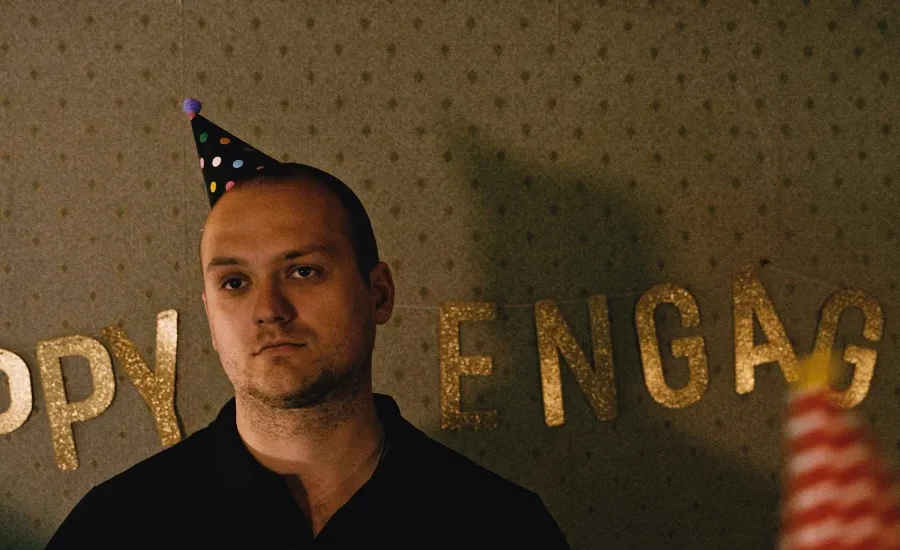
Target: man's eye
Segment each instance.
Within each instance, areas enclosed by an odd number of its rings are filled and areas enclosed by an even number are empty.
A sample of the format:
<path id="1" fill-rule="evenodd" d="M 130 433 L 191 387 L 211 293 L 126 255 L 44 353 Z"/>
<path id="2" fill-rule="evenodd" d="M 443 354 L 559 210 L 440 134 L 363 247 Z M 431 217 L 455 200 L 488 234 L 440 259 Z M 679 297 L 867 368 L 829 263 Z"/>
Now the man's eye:
<path id="1" fill-rule="evenodd" d="M 305 266 L 301 266 L 294 269 L 292 273 L 300 273 L 300 278 L 304 279 L 309 278 L 311 272 L 317 272 L 318 270 L 312 267 Z"/>
<path id="2" fill-rule="evenodd" d="M 238 290 L 242 287 L 236 286 L 231 286 L 230 283 L 236 282 L 239 284 L 243 281 L 238 278 L 233 277 L 225 280 L 222 285 L 222 289 Z"/>
<path id="3" fill-rule="evenodd" d="M 241 290 L 242 288 L 243 279 L 236 277 L 230 277 L 222 281 L 221 288 L 227 290 Z M 320 271 L 314 267 L 304 266 L 300 266 L 291 270 L 291 274 L 299 273 L 299 277 L 294 277 L 301 279 L 309 279 L 313 272 L 317 273 Z"/>

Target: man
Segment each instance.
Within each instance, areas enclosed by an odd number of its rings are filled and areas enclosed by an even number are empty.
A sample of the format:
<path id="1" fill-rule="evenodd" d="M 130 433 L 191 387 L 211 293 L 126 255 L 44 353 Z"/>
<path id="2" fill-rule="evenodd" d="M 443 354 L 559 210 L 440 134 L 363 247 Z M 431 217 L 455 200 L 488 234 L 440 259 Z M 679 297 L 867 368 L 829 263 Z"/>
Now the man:
<path id="1" fill-rule="evenodd" d="M 204 170 L 212 209 L 202 233 L 200 256 L 204 282 L 203 298 L 214 347 L 236 394 L 208 427 L 92 489 L 74 508 L 50 541 L 49 548 L 115 546 L 218 548 L 568 548 L 563 534 L 537 495 L 504 479 L 430 438 L 403 418 L 393 398 L 372 392 L 371 363 L 376 327 L 389 321 L 394 303 L 394 286 L 389 266 L 380 261 L 369 218 L 355 194 L 335 177 L 309 166 L 277 163 L 197 115 L 198 103 L 191 112 L 201 160 L 201 167 L 239 164 L 231 157 L 253 155 L 250 174 Z"/>

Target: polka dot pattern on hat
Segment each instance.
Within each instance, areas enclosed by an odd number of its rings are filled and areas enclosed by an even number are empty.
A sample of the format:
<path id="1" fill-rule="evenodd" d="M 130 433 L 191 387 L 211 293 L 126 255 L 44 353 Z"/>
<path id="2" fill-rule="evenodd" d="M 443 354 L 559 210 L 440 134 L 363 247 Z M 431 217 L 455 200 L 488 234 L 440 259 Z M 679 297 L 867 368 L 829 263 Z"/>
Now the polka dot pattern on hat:
<path id="1" fill-rule="evenodd" d="M 201 115 L 194 112 L 190 119 L 201 169 L 210 205 L 211 207 L 225 191 L 234 187 L 236 181 L 256 174 L 266 166 L 277 165 L 279 161 L 263 153 Z"/>

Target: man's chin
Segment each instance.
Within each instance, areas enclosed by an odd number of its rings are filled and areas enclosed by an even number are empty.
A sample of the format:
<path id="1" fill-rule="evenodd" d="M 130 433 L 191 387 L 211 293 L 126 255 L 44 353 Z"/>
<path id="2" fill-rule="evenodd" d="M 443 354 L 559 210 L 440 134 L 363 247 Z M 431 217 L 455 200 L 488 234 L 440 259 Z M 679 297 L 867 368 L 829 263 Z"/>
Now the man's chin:
<path id="1" fill-rule="evenodd" d="M 260 392 L 252 394 L 255 398 L 270 408 L 281 409 L 299 409 L 312 407 L 322 403 L 328 394 L 315 394 L 305 391 L 292 393 L 281 393 L 277 394 Z"/>
<path id="2" fill-rule="evenodd" d="M 248 390 L 249 395 L 260 402 L 272 408 L 283 409 L 301 409 L 315 406 L 326 400 L 331 392 L 340 384 L 340 380 L 327 375 L 318 377 L 313 383 L 306 381 L 296 383 L 293 387 L 280 387 L 276 388 L 269 384 L 261 386 L 256 384 Z"/>

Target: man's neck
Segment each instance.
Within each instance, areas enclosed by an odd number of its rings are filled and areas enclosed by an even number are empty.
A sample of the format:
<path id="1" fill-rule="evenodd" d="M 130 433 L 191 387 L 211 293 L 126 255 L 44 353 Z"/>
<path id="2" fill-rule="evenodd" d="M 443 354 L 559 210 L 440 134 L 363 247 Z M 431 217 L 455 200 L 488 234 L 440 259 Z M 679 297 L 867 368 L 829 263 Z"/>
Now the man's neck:
<path id="1" fill-rule="evenodd" d="M 293 478 L 289 484 L 296 497 L 296 488 L 301 487 L 310 500 L 329 499 L 330 495 L 353 494 L 371 476 L 380 453 L 382 429 L 374 404 L 373 393 L 370 388 L 347 398 L 328 399 L 317 406 L 300 409 L 279 409 L 270 407 L 251 397 L 236 394 L 236 417 L 238 432 L 251 454 L 265 467 L 277 473 Z"/>

